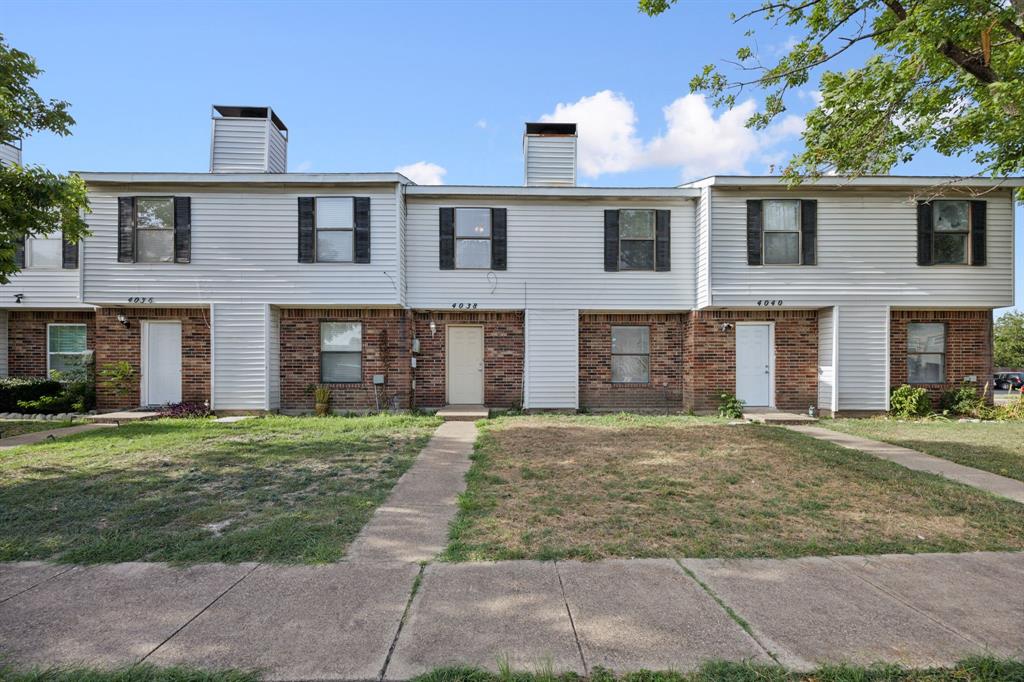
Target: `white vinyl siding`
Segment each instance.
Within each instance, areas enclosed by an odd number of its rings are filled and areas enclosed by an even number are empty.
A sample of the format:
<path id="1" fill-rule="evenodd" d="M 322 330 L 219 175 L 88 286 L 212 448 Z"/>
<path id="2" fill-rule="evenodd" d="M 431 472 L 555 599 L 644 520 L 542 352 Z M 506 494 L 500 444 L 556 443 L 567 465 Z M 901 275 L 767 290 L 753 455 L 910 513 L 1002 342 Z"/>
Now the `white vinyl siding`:
<path id="1" fill-rule="evenodd" d="M 566 136 L 535 136 L 527 135 L 524 144 L 527 186 L 574 186 L 576 182 L 576 137 Z"/>
<path id="2" fill-rule="evenodd" d="M 838 331 L 838 410 L 860 410 L 883 411 L 888 409 L 889 373 L 889 308 L 885 306 L 869 305 L 844 305 L 837 308 L 836 312 L 839 316 Z"/>
<path id="3" fill-rule="evenodd" d="M 16 303 L 16 294 L 24 294 L 20 307 L 24 308 L 65 309 L 89 309 L 90 306 L 82 304 L 80 269 L 55 269 L 35 270 L 27 269 L 12 275 L 9 283 L 0 287 L 0 305 L 13 307 Z"/>
<path id="4" fill-rule="evenodd" d="M 711 209 L 710 205 L 711 189 L 703 186 L 697 208 L 695 269 L 696 273 L 696 304 L 698 308 L 710 305 L 710 283 L 709 279 L 710 265 L 710 231 Z"/>
<path id="5" fill-rule="evenodd" d="M 255 301 L 279 305 L 321 305 L 398 306 L 400 299 L 397 285 L 399 267 L 396 232 L 396 193 L 393 185 L 366 185 L 279 190 L 253 189 L 246 191 L 227 191 L 178 186 L 164 192 L 191 196 L 191 262 L 188 267 L 172 268 L 160 264 L 117 263 L 117 196 L 138 191 L 128 188 L 89 192 L 92 211 L 87 217 L 91 231 L 84 257 L 85 300 L 99 304 L 123 304 L 133 297 L 153 298 L 152 305 Z M 367 196 L 371 198 L 371 264 L 319 263 L 314 267 L 297 262 L 298 196 Z"/>
<path id="6" fill-rule="evenodd" d="M 456 302 L 476 303 L 480 309 L 501 309 L 686 310 L 694 308 L 695 202 L 690 199 L 627 202 L 620 199 L 554 200 L 550 199 L 456 198 L 458 206 L 507 207 L 507 271 L 439 270 L 439 208 L 452 205 L 453 200 L 408 195 L 408 233 L 407 256 L 408 305 L 413 308 L 449 308 Z M 604 267 L 604 210 L 631 208 L 671 209 L 671 272 L 605 272 Z"/>
<path id="7" fill-rule="evenodd" d="M 825 411 L 835 411 L 833 400 L 835 395 L 836 363 L 836 327 L 838 318 L 833 308 L 827 308 L 819 311 L 818 320 L 818 409 Z"/>
<path id="8" fill-rule="evenodd" d="M 0 143 L 0 165 L 20 165 L 22 156 L 21 149 L 11 145 Z"/>
<path id="9" fill-rule="evenodd" d="M 578 331 L 579 311 L 574 309 L 527 309 L 525 315 L 524 407 L 530 409 L 576 409 L 578 405 Z"/>
<path id="10" fill-rule="evenodd" d="M 280 408 L 280 309 L 268 306 L 267 317 L 267 362 L 268 374 L 267 378 L 268 388 L 267 404 L 269 410 L 276 410 Z"/>
<path id="11" fill-rule="evenodd" d="M 746 200 L 779 198 L 779 193 L 712 189 L 711 262 L 711 307 L 748 307 L 763 299 L 782 300 L 785 307 L 814 307 L 870 301 L 878 305 L 937 308 L 962 306 L 995 308 L 1013 305 L 1013 206 L 1008 189 L 987 193 L 987 266 L 917 266 L 917 207 L 908 190 L 894 191 L 839 190 L 827 191 L 794 190 L 793 198 L 817 199 L 817 266 L 748 267 L 746 245 Z"/>
<path id="12" fill-rule="evenodd" d="M 267 121 L 269 146 L 268 151 L 267 168 L 267 172 L 274 173 L 283 173 L 287 172 L 287 141 L 281 132 L 277 130 L 272 121 Z"/>
<path id="13" fill-rule="evenodd" d="M 268 336 L 267 337 L 269 307 L 262 303 L 235 302 L 213 304 L 210 311 L 213 373 L 213 410 L 268 410 L 268 384 L 270 372 Z"/>
<path id="14" fill-rule="evenodd" d="M 213 118 L 213 136 L 211 146 L 211 171 L 216 172 L 267 172 L 268 138 L 268 120 L 263 118 Z"/>

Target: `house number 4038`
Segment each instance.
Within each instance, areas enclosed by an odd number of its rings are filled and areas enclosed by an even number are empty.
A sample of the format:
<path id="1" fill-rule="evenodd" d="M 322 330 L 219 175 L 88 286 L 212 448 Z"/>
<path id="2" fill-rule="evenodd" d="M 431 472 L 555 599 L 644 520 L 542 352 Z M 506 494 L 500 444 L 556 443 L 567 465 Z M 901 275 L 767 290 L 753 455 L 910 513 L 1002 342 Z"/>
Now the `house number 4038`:
<path id="1" fill-rule="evenodd" d="M 134 297 L 130 297 L 127 299 L 129 303 L 140 304 L 152 304 L 154 301 L 153 297 L 142 297 L 136 296 Z"/>
<path id="2" fill-rule="evenodd" d="M 479 304 L 475 303 L 468 303 L 460 302 L 458 303 L 452 303 L 451 306 L 452 309 L 467 310 L 475 310 Z"/>
<path id="3" fill-rule="evenodd" d="M 784 305 L 782 299 L 762 299 L 757 301 L 757 306 L 762 307 L 775 307 Z"/>

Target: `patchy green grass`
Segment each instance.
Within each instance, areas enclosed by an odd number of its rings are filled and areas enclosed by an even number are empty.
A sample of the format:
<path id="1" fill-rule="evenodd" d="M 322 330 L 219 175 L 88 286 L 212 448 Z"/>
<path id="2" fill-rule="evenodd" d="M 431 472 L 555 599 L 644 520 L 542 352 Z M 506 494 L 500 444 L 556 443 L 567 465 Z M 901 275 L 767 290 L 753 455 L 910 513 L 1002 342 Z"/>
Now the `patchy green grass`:
<path id="1" fill-rule="evenodd" d="M 786 557 L 821 555 L 1024 549 L 1024 506 L 978 490 L 776 427 L 730 424 L 709 418 L 614 416 L 593 417 L 507 417 L 483 423 L 445 558 L 453 561 L 474 560 L 633 557 Z"/>
<path id="2" fill-rule="evenodd" d="M 949 421 L 903 421 L 885 418 L 822 420 L 821 425 L 849 434 L 878 440 L 910 448 L 964 465 L 1024 481 L 1024 423 L 995 421 L 974 423 Z"/>
<path id="3" fill-rule="evenodd" d="M 188 562 L 218 561 L 335 562 L 421 449 L 440 420 L 403 414 L 355 418 L 265 417 L 221 425 L 205 419 L 159 420 L 88 432 L 48 442 L 0 451 L 0 560 L 49 559 L 64 562 L 87 563 L 142 560 Z"/>
<path id="4" fill-rule="evenodd" d="M 72 426 L 75 422 L 69 420 L 61 421 L 10 420 L 0 420 L 0 438 L 7 438 L 35 432 L 48 430 Z"/>
<path id="5" fill-rule="evenodd" d="M 723 662 L 708 662 L 695 671 L 686 673 L 644 671 L 616 674 L 602 668 L 595 668 L 587 679 L 573 673 L 557 674 L 549 672 L 520 672 L 504 670 L 497 674 L 476 668 L 460 667 L 439 669 L 414 678 L 412 682 L 577 682 L 584 679 L 593 682 L 1019 682 L 1024 681 L 1024 662 L 984 657 L 964 660 L 950 668 L 908 669 L 893 665 L 859 666 L 825 666 L 810 672 L 791 672 L 780 666 L 749 663 Z"/>
<path id="6" fill-rule="evenodd" d="M 83 668 L 42 668 L 20 671 L 0 668 L 0 680 L 7 682 L 258 682 L 260 676 L 255 673 L 235 671 L 204 671 L 185 667 L 162 668 L 144 664 L 115 670 L 99 670 Z"/>

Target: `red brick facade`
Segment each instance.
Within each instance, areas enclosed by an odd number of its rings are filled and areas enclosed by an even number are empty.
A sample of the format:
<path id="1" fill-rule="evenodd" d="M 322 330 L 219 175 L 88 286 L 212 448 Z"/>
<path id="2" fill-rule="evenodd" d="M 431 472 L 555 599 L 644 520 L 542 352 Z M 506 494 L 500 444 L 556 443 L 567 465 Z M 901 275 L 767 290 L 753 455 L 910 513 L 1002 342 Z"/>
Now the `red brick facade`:
<path id="1" fill-rule="evenodd" d="M 661 410 L 678 411 L 684 408 L 684 385 L 686 374 L 683 359 L 683 344 L 686 314 L 640 314 L 582 314 L 579 323 L 579 398 L 581 408 L 597 410 Z M 649 383 L 612 383 L 611 368 L 611 346 L 612 326 L 646 326 L 649 330 Z"/>
<path id="2" fill-rule="evenodd" d="M 907 348 L 907 325 L 911 323 L 941 323 L 945 325 L 945 384 L 924 384 L 936 406 L 942 391 L 959 386 L 966 376 L 977 376 L 979 388 L 992 381 L 993 365 L 992 338 L 992 314 L 990 310 L 935 311 L 931 310 L 892 310 L 890 322 L 890 382 L 893 389 L 908 382 Z"/>
<path id="3" fill-rule="evenodd" d="M 95 358 L 98 372 L 111 363 L 126 361 L 135 369 L 135 383 L 127 395 L 120 395 L 100 377 L 97 382 L 97 407 L 102 410 L 138 407 L 141 401 L 141 338 L 143 321 L 180 321 L 182 326 L 182 401 L 187 402 L 210 402 L 210 337 L 209 314 L 205 308 L 101 308 L 96 311 Z M 127 317 L 127 328 L 116 319 L 120 315 Z"/>
<path id="4" fill-rule="evenodd" d="M 87 349 L 95 349 L 95 314 L 91 311 L 43 311 L 17 310 L 8 312 L 8 375 L 16 377 L 47 377 L 47 325 L 54 323 L 66 323 L 85 324 L 87 328 Z"/>
<path id="5" fill-rule="evenodd" d="M 684 335 L 683 365 L 687 369 L 684 384 L 684 402 L 688 408 L 703 412 L 717 409 L 721 392 L 736 393 L 735 323 L 745 321 L 775 321 L 775 402 L 778 409 L 804 412 L 810 405 L 817 405 L 817 356 L 818 348 L 817 310 L 744 311 L 709 310 L 692 312 L 688 315 Z M 721 326 L 728 323 L 732 326 L 725 331 Z"/>
<path id="6" fill-rule="evenodd" d="M 281 409 L 288 411 L 313 409 L 312 387 L 321 383 L 320 346 L 320 322 L 362 322 L 362 380 L 357 383 L 329 383 L 332 393 L 332 409 L 340 411 L 364 411 L 376 409 L 379 398 L 382 407 L 390 406 L 397 409 L 408 409 L 411 378 L 410 358 L 411 340 L 411 324 L 407 311 L 395 309 L 281 309 L 280 335 Z M 386 382 L 378 391 L 373 383 L 373 376 L 383 374 Z"/>
<path id="7" fill-rule="evenodd" d="M 441 407 L 447 403 L 446 389 L 447 379 L 445 350 L 448 324 L 481 325 L 484 330 L 484 400 L 489 407 L 520 407 L 523 399 L 523 363 L 525 350 L 524 315 L 521 311 L 505 312 L 418 312 L 414 314 L 416 335 L 420 340 L 420 352 L 417 356 L 417 367 L 415 371 L 415 406 L 425 408 Z M 431 319 L 435 324 L 435 332 L 431 335 L 430 326 Z"/>

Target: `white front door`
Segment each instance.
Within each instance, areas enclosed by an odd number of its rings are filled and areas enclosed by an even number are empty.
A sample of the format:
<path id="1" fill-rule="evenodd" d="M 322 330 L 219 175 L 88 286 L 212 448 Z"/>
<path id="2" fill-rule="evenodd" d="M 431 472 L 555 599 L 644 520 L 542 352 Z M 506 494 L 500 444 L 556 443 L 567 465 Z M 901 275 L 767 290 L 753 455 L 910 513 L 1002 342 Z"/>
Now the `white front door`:
<path id="1" fill-rule="evenodd" d="M 484 400 L 484 341 L 483 326 L 449 326 L 447 328 L 447 391 L 449 404 L 483 405 Z"/>
<path id="2" fill-rule="evenodd" d="M 141 381 L 143 405 L 158 405 L 181 402 L 181 386 L 182 382 L 181 361 L 181 322 L 142 322 L 142 374 Z"/>
<path id="3" fill-rule="evenodd" d="M 736 396 L 749 407 L 774 407 L 773 390 L 773 337 L 771 323 L 741 323 L 736 325 Z"/>

